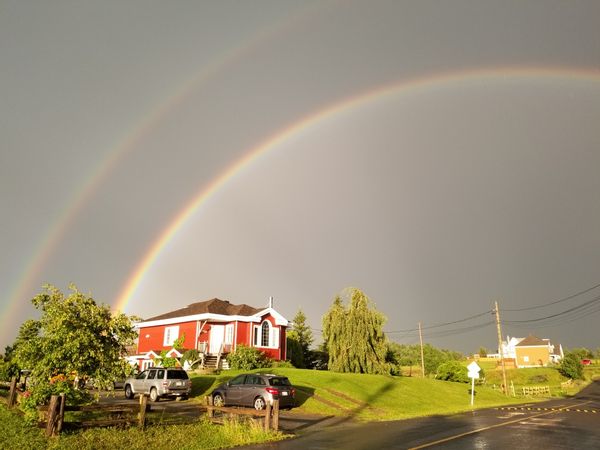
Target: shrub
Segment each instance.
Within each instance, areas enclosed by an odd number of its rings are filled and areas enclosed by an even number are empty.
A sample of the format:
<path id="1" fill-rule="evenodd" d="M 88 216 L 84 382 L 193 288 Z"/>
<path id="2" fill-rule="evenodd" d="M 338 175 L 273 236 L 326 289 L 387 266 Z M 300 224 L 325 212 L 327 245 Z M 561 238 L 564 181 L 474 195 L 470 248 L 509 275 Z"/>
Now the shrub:
<path id="1" fill-rule="evenodd" d="M 467 368 L 458 361 L 448 361 L 439 365 L 437 369 L 436 375 L 436 379 L 447 381 L 467 383 L 471 380 L 467 377 Z"/>
<path id="2" fill-rule="evenodd" d="M 192 349 L 184 352 L 181 358 L 181 364 L 184 365 L 185 361 L 188 361 L 190 365 L 199 359 L 199 353 L 196 349 Z"/>
<path id="3" fill-rule="evenodd" d="M 66 377 L 65 375 L 59 374 L 46 381 L 40 381 L 34 382 L 21 398 L 20 403 L 20 409 L 24 412 L 25 420 L 31 424 L 36 424 L 38 420 L 38 414 L 37 407 L 48 403 L 52 395 L 58 395 L 64 393 L 66 396 L 66 403 L 70 405 L 76 405 L 90 402 L 93 399 L 87 391 L 75 388 L 73 380 Z"/>
<path id="4" fill-rule="evenodd" d="M 558 369 L 561 374 L 572 379 L 583 379 L 583 366 L 580 359 L 579 355 L 576 353 L 567 353 L 562 360 L 560 365 Z"/>
<path id="5" fill-rule="evenodd" d="M 233 353 L 228 356 L 227 360 L 231 369 L 240 370 L 250 370 L 260 368 L 271 367 L 271 360 L 262 352 L 255 348 L 248 347 L 240 344 Z"/>
<path id="6" fill-rule="evenodd" d="M 293 362 L 287 361 L 272 361 L 271 363 L 271 367 L 274 368 L 295 368 L 294 364 L 291 363 Z"/>
<path id="7" fill-rule="evenodd" d="M 535 375 L 529 378 L 529 382 L 533 384 L 538 383 L 543 383 L 548 382 L 548 376 L 544 374 L 537 374 L 539 375 Z"/>

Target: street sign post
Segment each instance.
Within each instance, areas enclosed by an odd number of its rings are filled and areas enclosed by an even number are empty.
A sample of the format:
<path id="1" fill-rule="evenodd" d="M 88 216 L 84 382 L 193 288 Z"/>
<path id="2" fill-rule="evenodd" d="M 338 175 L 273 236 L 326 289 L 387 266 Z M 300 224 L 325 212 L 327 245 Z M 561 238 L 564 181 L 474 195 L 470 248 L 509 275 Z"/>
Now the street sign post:
<path id="1" fill-rule="evenodd" d="M 474 361 L 467 366 L 468 372 L 468 377 L 471 378 L 472 382 L 471 393 L 471 406 L 473 406 L 474 402 L 474 383 L 475 379 L 479 379 L 479 373 L 481 369 L 479 365 Z"/>

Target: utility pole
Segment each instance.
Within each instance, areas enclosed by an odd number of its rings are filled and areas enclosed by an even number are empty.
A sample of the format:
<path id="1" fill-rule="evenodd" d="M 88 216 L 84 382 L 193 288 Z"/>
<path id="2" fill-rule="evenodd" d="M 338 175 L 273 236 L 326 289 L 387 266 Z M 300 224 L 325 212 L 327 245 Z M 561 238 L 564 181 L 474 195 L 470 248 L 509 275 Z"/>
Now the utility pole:
<path id="1" fill-rule="evenodd" d="M 502 343 L 502 334 L 501 329 L 500 314 L 497 300 L 495 302 L 495 308 L 493 312 L 496 318 L 497 331 L 498 335 L 498 342 L 501 361 L 503 381 L 503 392 L 508 396 L 508 390 L 506 374 L 503 346 Z"/>
<path id="2" fill-rule="evenodd" d="M 422 335 L 421 326 L 421 322 L 419 322 L 418 325 L 420 342 L 421 362 L 422 375 L 423 379 L 425 377 L 424 358 L 423 342 Z"/>

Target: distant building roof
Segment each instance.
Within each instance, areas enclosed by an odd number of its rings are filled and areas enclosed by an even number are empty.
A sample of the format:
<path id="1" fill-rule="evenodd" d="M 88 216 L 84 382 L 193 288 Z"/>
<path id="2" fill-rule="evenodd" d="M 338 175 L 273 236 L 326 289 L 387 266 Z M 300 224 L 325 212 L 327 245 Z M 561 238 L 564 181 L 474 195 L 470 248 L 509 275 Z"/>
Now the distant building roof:
<path id="1" fill-rule="evenodd" d="M 207 301 L 193 303 L 184 308 L 169 312 L 146 319 L 145 321 L 150 321 L 168 319 L 187 316 L 210 313 L 211 314 L 245 316 L 251 316 L 261 311 L 261 309 L 258 309 L 245 304 L 238 305 L 234 305 L 227 301 L 214 298 Z"/>
<path id="2" fill-rule="evenodd" d="M 516 346 L 520 347 L 529 346 L 547 346 L 548 342 L 544 341 L 544 340 L 532 335 L 529 335 L 529 336 L 520 341 Z"/>

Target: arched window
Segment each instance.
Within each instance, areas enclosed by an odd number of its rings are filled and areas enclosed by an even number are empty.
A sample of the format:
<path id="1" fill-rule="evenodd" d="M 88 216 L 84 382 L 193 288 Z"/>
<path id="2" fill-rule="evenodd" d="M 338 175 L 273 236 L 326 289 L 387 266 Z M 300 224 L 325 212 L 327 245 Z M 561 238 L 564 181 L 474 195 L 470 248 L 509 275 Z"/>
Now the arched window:
<path id="1" fill-rule="evenodd" d="M 268 321 L 264 321 L 261 326 L 261 346 L 264 347 L 270 347 L 270 324 Z"/>

